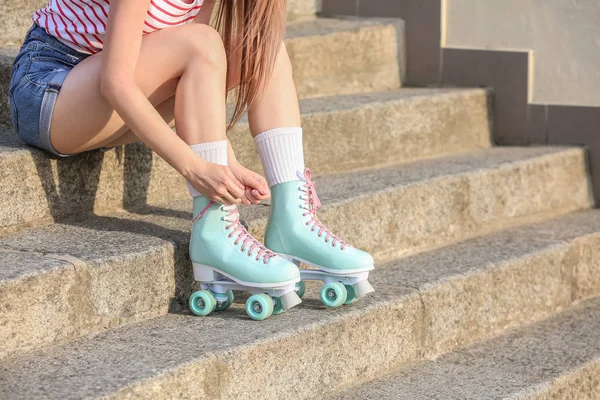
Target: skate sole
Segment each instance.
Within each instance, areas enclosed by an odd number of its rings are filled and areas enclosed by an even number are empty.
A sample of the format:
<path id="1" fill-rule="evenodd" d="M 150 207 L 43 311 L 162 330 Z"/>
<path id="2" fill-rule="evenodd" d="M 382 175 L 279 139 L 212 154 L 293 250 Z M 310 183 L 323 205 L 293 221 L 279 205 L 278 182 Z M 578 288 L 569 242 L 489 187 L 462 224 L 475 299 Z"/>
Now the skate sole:
<path id="1" fill-rule="evenodd" d="M 190 309 L 195 315 L 206 316 L 212 313 L 219 305 L 220 311 L 228 307 L 234 301 L 230 290 L 237 290 L 252 293 L 246 302 L 246 314 L 255 320 L 264 320 L 274 314 L 279 314 L 301 303 L 301 300 L 297 293 L 296 284 L 301 281 L 300 277 L 296 279 L 275 284 L 256 284 L 239 280 L 229 274 L 207 265 L 193 262 L 194 279 L 200 283 L 201 290 L 192 294 L 189 301 Z"/>
<path id="2" fill-rule="evenodd" d="M 300 281 L 301 277 L 291 280 L 274 284 L 253 283 L 240 280 L 216 268 L 210 266 L 193 262 L 194 279 L 202 285 L 219 285 L 228 286 L 229 289 L 236 290 L 247 290 L 254 293 L 269 291 L 282 291 L 290 287 L 295 287 L 296 283 Z M 221 276 L 227 279 L 220 279 L 220 276 Z M 256 291 L 247 289 L 257 289 Z"/>
<path id="3" fill-rule="evenodd" d="M 375 266 L 369 266 L 371 267 L 361 269 L 343 270 L 338 270 L 330 269 L 308 261 L 299 257 L 282 253 L 276 253 L 281 257 L 291 262 L 298 261 L 316 268 L 321 272 L 326 273 L 331 275 L 346 276 L 350 277 L 354 276 L 358 274 L 367 273 L 373 270 Z M 308 270 L 301 270 L 301 273 L 305 271 L 310 271 Z"/>
<path id="4" fill-rule="evenodd" d="M 374 268 L 358 270 L 352 270 L 347 273 L 343 273 L 344 271 L 329 272 L 333 270 L 331 270 L 305 260 L 299 257 L 287 255 L 288 254 L 278 253 L 281 257 L 293 262 L 298 266 L 300 262 L 304 263 L 318 269 L 317 270 L 305 269 L 300 269 L 300 272 L 302 280 L 315 280 L 324 282 L 324 286 L 333 282 L 337 282 L 341 283 L 345 286 L 350 287 L 351 285 L 355 298 L 359 298 L 374 291 L 374 289 L 368 281 L 369 271 L 373 270 Z"/>

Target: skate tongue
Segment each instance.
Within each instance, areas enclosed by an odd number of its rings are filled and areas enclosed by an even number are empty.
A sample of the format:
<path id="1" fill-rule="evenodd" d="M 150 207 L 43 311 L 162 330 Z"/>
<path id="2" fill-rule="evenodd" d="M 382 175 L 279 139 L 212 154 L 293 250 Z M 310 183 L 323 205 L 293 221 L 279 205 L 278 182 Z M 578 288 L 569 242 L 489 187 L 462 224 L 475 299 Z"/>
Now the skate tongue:
<path id="1" fill-rule="evenodd" d="M 237 245 L 241 240 L 242 244 L 242 251 L 249 247 L 247 253 L 251 257 L 254 250 L 259 250 L 255 256 L 258 261 L 261 257 L 266 265 L 269 259 L 276 256 L 276 254 L 267 248 L 249 233 L 246 227 L 241 223 L 237 206 L 232 205 L 223 208 L 227 211 L 226 221 L 231 223 L 225 228 L 228 230 L 233 229 L 229 235 L 231 237 L 237 233 L 236 241 L 233 243 Z"/>
<path id="2" fill-rule="evenodd" d="M 210 201 L 197 215 L 197 216 L 193 218 L 192 222 L 194 222 L 199 219 L 203 217 L 214 204 L 217 204 L 213 201 Z"/>
<path id="3" fill-rule="evenodd" d="M 303 176 L 298 170 L 297 175 L 303 180 L 308 191 L 308 200 L 310 204 L 314 214 L 316 215 L 316 211 L 321 207 L 321 202 L 316 192 L 316 183 L 312 179 L 312 174 L 309 168 L 305 167 Z"/>
<path id="4" fill-rule="evenodd" d="M 330 237 L 334 246 L 339 242 L 342 250 L 350 245 L 326 228 L 317 216 L 317 211 L 321 206 L 321 202 L 316 192 L 316 184 L 312 179 L 312 175 L 309 168 L 305 168 L 302 176 L 298 170 L 297 175 L 305 182 L 304 186 L 306 189 L 307 196 L 305 200 L 308 205 L 308 212 L 303 215 L 310 215 L 311 219 L 307 223 L 307 225 L 312 224 L 311 230 L 319 229 L 318 233 L 319 237 L 324 233 L 326 233 L 325 242 L 329 242 Z"/>

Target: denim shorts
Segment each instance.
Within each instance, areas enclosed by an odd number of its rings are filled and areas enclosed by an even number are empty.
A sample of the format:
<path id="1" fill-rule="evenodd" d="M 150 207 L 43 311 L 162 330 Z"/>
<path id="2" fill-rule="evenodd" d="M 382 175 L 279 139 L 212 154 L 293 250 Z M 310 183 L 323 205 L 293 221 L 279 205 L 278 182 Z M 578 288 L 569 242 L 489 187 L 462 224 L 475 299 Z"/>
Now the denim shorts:
<path id="1" fill-rule="evenodd" d="M 9 103 L 12 123 L 17 134 L 26 144 L 42 149 L 57 157 L 67 157 L 75 154 L 61 154 L 53 148 L 50 141 L 50 122 L 58 94 L 68 73 L 72 68 L 90 55 L 76 51 L 49 34 L 34 22 L 27 32 L 25 39 L 12 65 L 9 92 Z"/>

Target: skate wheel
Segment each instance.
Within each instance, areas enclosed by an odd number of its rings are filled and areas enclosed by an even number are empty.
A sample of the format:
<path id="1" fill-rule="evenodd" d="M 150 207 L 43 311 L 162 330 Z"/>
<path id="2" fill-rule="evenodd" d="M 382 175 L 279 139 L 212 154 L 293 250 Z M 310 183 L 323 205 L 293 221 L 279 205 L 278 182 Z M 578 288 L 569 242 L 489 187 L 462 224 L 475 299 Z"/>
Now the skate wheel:
<path id="1" fill-rule="evenodd" d="M 201 290 L 196 292 L 195 292 L 190 296 L 189 303 L 189 307 L 192 313 L 199 316 L 206 316 L 213 312 L 216 306 L 216 300 L 213 295 L 209 290 Z"/>
<path id="2" fill-rule="evenodd" d="M 347 295 L 346 287 L 342 283 L 338 282 L 331 282 L 322 286 L 320 293 L 320 297 L 323 304 L 328 307 L 335 308 L 340 306 L 346 301 Z"/>
<path id="3" fill-rule="evenodd" d="M 297 289 L 298 288 L 297 294 L 301 299 L 304 295 L 306 290 L 305 282 L 301 280 L 296 285 Z"/>
<path id="4" fill-rule="evenodd" d="M 227 291 L 227 300 L 223 302 L 217 302 L 215 309 L 215 311 L 222 311 L 228 308 L 233 302 L 234 298 L 234 294 L 232 290 Z"/>
<path id="5" fill-rule="evenodd" d="M 272 315 L 274 307 L 272 298 L 268 295 L 263 293 L 263 294 L 252 295 L 246 302 L 246 312 L 249 317 L 254 320 L 260 321 L 265 319 Z"/>
<path id="6" fill-rule="evenodd" d="M 345 286 L 347 293 L 347 297 L 345 302 L 343 303 L 346 305 L 352 304 L 357 298 L 357 297 L 354 290 L 354 286 L 352 285 L 345 285 Z"/>
<path id="7" fill-rule="evenodd" d="M 279 297 L 273 297 L 274 306 L 272 315 L 278 315 L 285 311 L 281 300 Z"/>

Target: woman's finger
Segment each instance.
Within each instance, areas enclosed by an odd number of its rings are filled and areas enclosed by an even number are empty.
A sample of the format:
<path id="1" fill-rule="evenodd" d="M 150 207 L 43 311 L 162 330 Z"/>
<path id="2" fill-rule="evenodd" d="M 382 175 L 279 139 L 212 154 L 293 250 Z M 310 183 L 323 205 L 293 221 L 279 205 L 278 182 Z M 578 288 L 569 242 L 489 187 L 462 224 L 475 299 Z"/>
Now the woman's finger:
<path id="1" fill-rule="evenodd" d="M 231 195 L 233 199 L 237 199 L 241 201 L 244 196 L 244 190 L 239 188 L 233 183 L 229 183 L 227 186 L 228 191 Z"/>
<path id="2" fill-rule="evenodd" d="M 252 192 L 253 196 L 259 200 L 269 200 L 270 198 L 270 192 L 268 192 L 265 194 L 261 194 L 257 189 L 253 189 Z"/>
<path id="3" fill-rule="evenodd" d="M 264 178 L 258 174 L 252 173 L 246 174 L 246 186 L 252 188 L 251 195 L 258 200 L 268 200 L 270 197 L 270 191 L 268 186 Z"/>
<path id="4" fill-rule="evenodd" d="M 253 199 L 252 201 L 248 196 L 248 190 L 246 189 L 242 198 L 242 203 L 245 205 L 249 205 L 253 203 Z"/>
<path id="5" fill-rule="evenodd" d="M 224 184 L 225 191 L 220 193 L 223 198 L 233 204 L 240 204 L 244 195 L 244 191 L 236 186 L 233 182 L 227 180 Z"/>
<path id="6" fill-rule="evenodd" d="M 236 178 L 229 168 L 227 168 L 227 174 L 229 178 L 239 189 L 243 191 L 245 187 L 245 185 Z"/>
<path id="7" fill-rule="evenodd" d="M 266 196 L 270 195 L 270 193 L 268 185 L 266 181 L 261 175 L 255 173 L 251 173 L 249 177 L 249 181 L 251 181 L 247 183 L 247 185 L 252 187 L 258 191 L 260 195 L 265 196 L 266 194 Z"/>
<path id="8" fill-rule="evenodd" d="M 242 203 L 242 199 L 243 193 L 242 196 L 238 197 L 233 193 L 232 193 L 230 189 L 224 196 L 223 194 L 223 198 L 228 201 L 232 204 L 238 204 Z"/>
<path id="9" fill-rule="evenodd" d="M 220 196 L 214 196 L 213 199 L 213 201 L 228 206 L 232 204 L 224 199 Z"/>
<path id="10" fill-rule="evenodd" d="M 254 204 L 258 204 L 260 201 L 260 200 L 256 198 L 253 194 L 254 191 L 256 191 L 256 189 L 253 189 L 249 187 L 247 187 L 245 191 L 245 194 L 248 199 Z"/>

